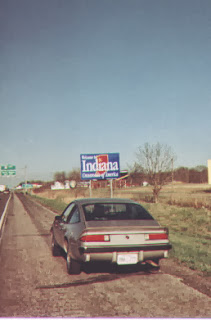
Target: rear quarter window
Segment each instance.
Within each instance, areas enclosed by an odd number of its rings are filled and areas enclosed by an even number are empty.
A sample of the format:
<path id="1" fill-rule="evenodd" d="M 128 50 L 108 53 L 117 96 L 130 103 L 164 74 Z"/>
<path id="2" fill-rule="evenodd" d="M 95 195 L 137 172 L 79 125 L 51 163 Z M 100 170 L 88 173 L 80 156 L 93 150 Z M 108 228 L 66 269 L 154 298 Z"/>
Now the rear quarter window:
<path id="1" fill-rule="evenodd" d="M 152 216 L 150 214 L 146 209 L 139 205 L 132 205 L 131 208 L 131 213 L 132 219 L 137 220 L 154 220 Z"/>

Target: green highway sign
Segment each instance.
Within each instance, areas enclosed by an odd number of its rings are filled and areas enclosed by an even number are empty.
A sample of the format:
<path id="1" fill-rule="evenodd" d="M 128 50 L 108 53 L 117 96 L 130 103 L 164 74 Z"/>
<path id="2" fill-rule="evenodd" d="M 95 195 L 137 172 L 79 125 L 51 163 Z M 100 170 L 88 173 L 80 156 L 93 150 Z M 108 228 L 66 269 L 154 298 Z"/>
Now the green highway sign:
<path id="1" fill-rule="evenodd" d="M 4 165 L 0 166 L 0 175 L 3 176 L 12 176 L 16 175 L 16 166 L 14 165 Z"/>
<path id="2" fill-rule="evenodd" d="M 16 170 L 16 166 L 12 165 L 9 165 L 5 166 L 1 166 L 1 170 Z"/>
<path id="3" fill-rule="evenodd" d="M 22 188 L 26 189 L 33 188 L 33 185 L 31 184 L 22 184 Z"/>
<path id="4" fill-rule="evenodd" d="M 12 170 L 8 171 L 4 170 L 6 171 L 1 171 L 1 175 L 4 176 L 12 176 L 16 175 L 16 171 L 10 171 Z"/>

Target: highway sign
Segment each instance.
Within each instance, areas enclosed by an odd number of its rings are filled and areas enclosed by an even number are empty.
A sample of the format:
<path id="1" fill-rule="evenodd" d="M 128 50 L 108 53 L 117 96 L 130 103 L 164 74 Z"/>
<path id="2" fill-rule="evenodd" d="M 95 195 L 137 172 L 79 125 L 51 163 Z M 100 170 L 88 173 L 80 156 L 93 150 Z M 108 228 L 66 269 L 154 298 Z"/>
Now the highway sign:
<path id="1" fill-rule="evenodd" d="M 0 172 L 1 176 L 12 176 L 16 175 L 16 166 L 14 165 L 2 165 L 0 168 Z"/>
<path id="2" fill-rule="evenodd" d="M 33 188 L 33 185 L 31 184 L 22 184 L 22 188 L 24 189 L 28 189 Z"/>
<path id="3" fill-rule="evenodd" d="M 119 177 L 120 175 L 120 166 L 119 153 L 108 153 L 104 154 L 82 154 L 80 155 L 81 163 L 81 179 L 84 180 L 94 180 L 115 179 Z"/>

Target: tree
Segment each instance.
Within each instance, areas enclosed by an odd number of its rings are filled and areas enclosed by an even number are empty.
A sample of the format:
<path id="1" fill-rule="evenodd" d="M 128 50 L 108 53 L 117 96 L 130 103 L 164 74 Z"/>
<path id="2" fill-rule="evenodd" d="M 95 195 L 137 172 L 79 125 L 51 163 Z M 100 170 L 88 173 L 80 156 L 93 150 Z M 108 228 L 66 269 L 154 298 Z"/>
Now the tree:
<path id="1" fill-rule="evenodd" d="M 68 178 L 69 180 L 73 180 L 77 182 L 80 182 L 81 178 L 81 174 L 80 169 L 76 168 L 73 169 L 73 170 L 68 173 Z"/>
<path id="2" fill-rule="evenodd" d="M 54 180 L 61 182 L 64 182 L 66 179 L 66 175 L 64 171 L 60 172 L 56 172 L 54 175 Z"/>
<path id="3" fill-rule="evenodd" d="M 152 186 L 153 190 L 153 199 L 156 204 L 158 201 L 158 196 L 163 186 L 169 182 L 173 179 L 173 165 L 175 160 L 175 156 L 169 146 L 158 143 L 154 145 L 150 145 L 149 143 L 145 143 L 144 147 L 139 147 L 136 154 L 138 162 L 137 164 L 139 165 L 146 178 L 148 183 Z"/>
<path id="4" fill-rule="evenodd" d="M 190 168 L 182 167 L 181 167 L 175 170 L 174 173 L 174 180 L 179 181 L 186 183 L 207 183 L 208 181 L 208 169 L 207 167 L 202 165 L 199 165 L 194 168 L 188 169 Z"/>
<path id="5" fill-rule="evenodd" d="M 133 165 L 133 166 L 128 165 L 128 169 L 129 173 L 128 182 L 129 180 L 130 185 L 142 185 L 146 178 L 142 168 L 136 161 Z"/>
<path id="6" fill-rule="evenodd" d="M 196 166 L 196 167 L 189 170 L 189 183 L 207 183 L 208 181 L 208 171 L 207 167 L 200 165 L 201 166 Z"/>
<path id="7" fill-rule="evenodd" d="M 189 183 L 189 169 L 186 167 L 181 167 L 177 168 L 174 172 L 174 180 L 177 181 L 183 182 L 185 183 Z"/>

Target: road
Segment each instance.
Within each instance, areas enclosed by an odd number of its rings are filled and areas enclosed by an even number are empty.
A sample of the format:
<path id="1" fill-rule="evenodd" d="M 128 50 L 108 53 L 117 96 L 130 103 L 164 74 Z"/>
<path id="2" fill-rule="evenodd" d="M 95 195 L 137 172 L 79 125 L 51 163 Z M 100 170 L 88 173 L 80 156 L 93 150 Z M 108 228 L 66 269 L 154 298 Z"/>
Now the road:
<path id="1" fill-rule="evenodd" d="M 0 242 L 1 244 L 1 240 L 4 229 L 5 222 L 5 218 L 8 204 L 9 204 L 9 199 L 10 195 L 9 193 L 7 194 L 0 192 Z"/>
<path id="2" fill-rule="evenodd" d="M 55 214 L 32 201 L 27 197 L 14 195 L 9 203 L 5 228 L 0 247 L 0 317 L 136 317 L 157 317 L 175 317 L 179 318 L 192 317 L 206 318 L 211 316 L 211 297 L 183 283 L 180 278 L 166 273 L 162 269 L 157 273 L 151 273 L 146 270 L 121 270 L 114 272 L 102 267 L 98 269 L 94 268 L 89 272 L 85 270 L 79 275 L 68 275 L 66 271 L 66 263 L 64 257 L 52 257 L 50 247 L 50 240 L 49 231 Z"/>
<path id="3" fill-rule="evenodd" d="M 3 212 L 8 199 L 9 199 L 10 194 L 5 194 L 0 192 L 0 218 L 1 220 L 1 216 Z"/>

